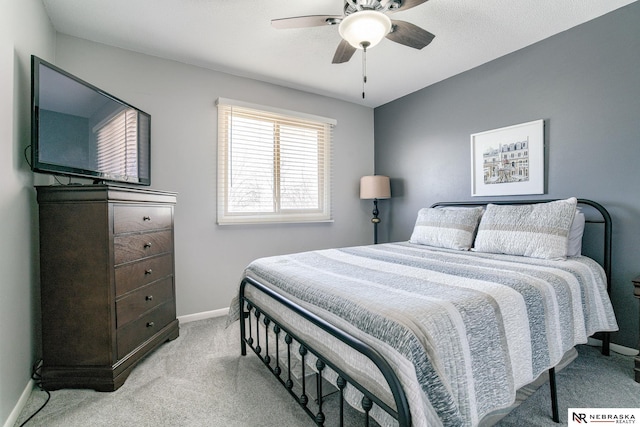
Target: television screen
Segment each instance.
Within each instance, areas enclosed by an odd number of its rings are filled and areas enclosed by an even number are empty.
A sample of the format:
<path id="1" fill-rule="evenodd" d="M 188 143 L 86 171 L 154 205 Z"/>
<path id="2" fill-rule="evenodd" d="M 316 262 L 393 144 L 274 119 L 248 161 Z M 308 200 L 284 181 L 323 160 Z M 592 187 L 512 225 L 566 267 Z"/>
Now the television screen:
<path id="1" fill-rule="evenodd" d="M 150 186 L 150 115 L 41 59 L 32 55 L 32 169 L 37 172 L 93 178 L 96 183 L 106 181 Z"/>

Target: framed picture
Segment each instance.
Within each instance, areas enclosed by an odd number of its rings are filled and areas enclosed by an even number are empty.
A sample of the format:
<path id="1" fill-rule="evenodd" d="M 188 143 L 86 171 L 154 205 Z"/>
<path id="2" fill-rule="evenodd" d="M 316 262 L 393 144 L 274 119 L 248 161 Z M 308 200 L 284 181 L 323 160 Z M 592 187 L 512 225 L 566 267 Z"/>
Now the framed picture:
<path id="1" fill-rule="evenodd" d="M 473 134 L 471 136 L 471 196 L 488 196 L 544 194 L 544 123 L 542 119 L 530 122 Z"/>

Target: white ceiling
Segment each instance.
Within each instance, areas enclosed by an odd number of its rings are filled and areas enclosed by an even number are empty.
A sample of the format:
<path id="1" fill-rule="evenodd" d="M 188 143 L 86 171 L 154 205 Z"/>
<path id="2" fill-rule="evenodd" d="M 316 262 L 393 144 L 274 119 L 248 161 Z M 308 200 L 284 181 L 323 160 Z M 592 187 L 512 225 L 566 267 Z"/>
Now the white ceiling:
<path id="1" fill-rule="evenodd" d="M 375 107 L 534 43 L 635 1 L 623 0 L 431 0 L 419 6 L 393 14 L 393 19 L 404 20 L 420 26 L 436 35 L 434 41 L 422 50 L 417 50 L 385 40 L 367 52 L 367 72 L 366 99 L 362 99 L 362 61 L 360 51 L 346 64 L 331 64 L 340 37 L 335 26 L 298 29 L 277 30 L 270 26 L 270 19 L 307 15 L 342 15 L 344 0 L 42 0 L 53 25 L 58 32 L 105 44 L 324 95 L 368 106 Z"/>

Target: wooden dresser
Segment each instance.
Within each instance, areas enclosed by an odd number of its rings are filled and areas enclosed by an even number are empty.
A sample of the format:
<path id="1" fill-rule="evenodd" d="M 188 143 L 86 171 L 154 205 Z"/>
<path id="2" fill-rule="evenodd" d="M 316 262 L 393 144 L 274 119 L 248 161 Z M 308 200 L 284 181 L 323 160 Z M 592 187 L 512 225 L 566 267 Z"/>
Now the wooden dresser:
<path id="1" fill-rule="evenodd" d="M 90 388 L 101 391 L 113 391 L 122 385 L 137 362 L 162 343 L 179 337 L 179 326 L 176 317 L 174 263 L 174 235 L 173 222 L 176 193 L 137 188 L 100 185 L 60 186 L 36 186 L 39 207 L 42 332 L 42 384 L 45 389 L 74 388 Z"/>

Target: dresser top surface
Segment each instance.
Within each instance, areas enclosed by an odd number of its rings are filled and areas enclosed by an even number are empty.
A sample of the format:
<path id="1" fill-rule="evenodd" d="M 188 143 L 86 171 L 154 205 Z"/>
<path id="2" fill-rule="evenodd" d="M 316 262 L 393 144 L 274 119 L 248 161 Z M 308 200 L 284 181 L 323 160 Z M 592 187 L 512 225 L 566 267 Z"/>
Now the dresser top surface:
<path id="1" fill-rule="evenodd" d="M 114 202 L 150 202 L 175 204 L 177 194 L 173 192 L 152 189 L 147 187 L 130 187 L 99 184 L 92 184 L 90 185 L 66 185 L 36 186 L 37 196 L 38 203 L 56 202 L 82 202 L 103 201 Z"/>

